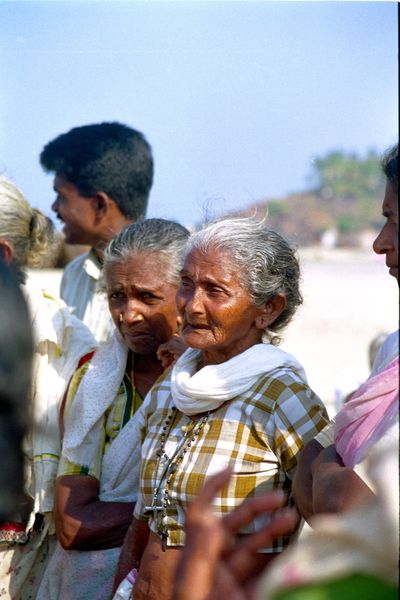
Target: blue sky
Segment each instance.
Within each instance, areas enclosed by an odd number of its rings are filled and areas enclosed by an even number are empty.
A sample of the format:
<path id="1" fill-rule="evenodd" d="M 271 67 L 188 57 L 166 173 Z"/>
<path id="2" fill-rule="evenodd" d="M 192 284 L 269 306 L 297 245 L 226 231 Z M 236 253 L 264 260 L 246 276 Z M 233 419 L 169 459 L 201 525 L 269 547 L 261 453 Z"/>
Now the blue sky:
<path id="1" fill-rule="evenodd" d="M 333 149 L 354 150 L 363 153 L 372 146 L 381 151 L 397 140 L 397 2 L 269 2 L 235 1 L 165 2 L 147 1 L 69 2 L 0 1 L 0 75 L 2 83 L 0 95 L 0 171 L 15 180 L 33 205 L 49 213 L 53 197 L 51 176 L 43 173 L 37 159 L 45 142 L 75 126 L 107 120 L 122 121 L 144 132 L 153 148 L 155 160 L 155 182 L 150 198 L 149 215 L 181 220 L 185 225 L 200 221 L 205 213 L 215 214 L 244 206 L 267 197 L 277 197 L 306 188 L 313 158 Z"/>

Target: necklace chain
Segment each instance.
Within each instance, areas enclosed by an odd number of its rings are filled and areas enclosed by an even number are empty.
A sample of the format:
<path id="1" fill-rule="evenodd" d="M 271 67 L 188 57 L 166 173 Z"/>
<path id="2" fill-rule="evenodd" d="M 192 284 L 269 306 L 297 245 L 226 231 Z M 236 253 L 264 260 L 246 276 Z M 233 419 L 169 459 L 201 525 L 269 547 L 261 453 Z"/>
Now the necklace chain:
<path id="1" fill-rule="evenodd" d="M 190 427 L 186 431 L 183 440 L 179 443 L 171 458 L 165 452 L 165 446 L 169 435 L 173 426 L 177 409 L 173 406 L 170 413 L 167 417 L 160 436 L 160 445 L 156 452 L 157 458 L 157 462 L 154 473 L 155 483 L 153 490 L 152 505 L 145 507 L 146 513 L 153 513 L 153 518 L 157 520 L 157 531 L 161 538 L 163 551 L 165 551 L 168 538 L 168 519 L 167 512 L 168 508 L 171 503 L 170 496 L 170 485 L 179 465 L 183 460 L 185 456 L 200 433 L 208 419 L 210 413 L 208 412 Z M 166 461 L 157 485 L 158 473 L 163 459 Z M 161 487 L 165 479 L 164 487 Z"/>

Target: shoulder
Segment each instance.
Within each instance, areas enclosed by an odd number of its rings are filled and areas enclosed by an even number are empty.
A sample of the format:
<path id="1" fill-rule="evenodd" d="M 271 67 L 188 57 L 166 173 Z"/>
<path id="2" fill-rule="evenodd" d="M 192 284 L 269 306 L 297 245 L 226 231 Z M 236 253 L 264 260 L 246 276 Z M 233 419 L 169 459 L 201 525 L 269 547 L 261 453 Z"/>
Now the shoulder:
<path id="1" fill-rule="evenodd" d="M 67 275 L 73 272 L 75 272 L 81 269 L 86 260 L 89 258 L 90 252 L 86 252 L 82 254 L 81 254 L 72 260 L 65 266 L 64 271 L 64 275 Z"/>
<path id="2" fill-rule="evenodd" d="M 146 417 L 152 414 L 157 410 L 170 405 L 172 401 L 170 380 L 171 378 L 171 370 L 168 370 L 159 377 L 146 396 L 141 407 L 141 411 Z"/>
<path id="3" fill-rule="evenodd" d="M 300 376 L 298 373 L 290 368 L 279 368 L 264 376 L 260 377 L 254 389 L 255 393 L 255 401 L 260 405 L 264 405 L 265 409 L 271 412 L 274 416 L 275 421 L 286 423 L 304 423 L 309 421 L 317 424 L 318 432 L 330 421 L 325 406 L 321 400 L 304 380 Z"/>
<path id="4" fill-rule="evenodd" d="M 90 253 L 86 251 L 86 253 L 80 255 L 67 264 L 64 269 L 61 282 L 61 286 L 62 296 L 65 290 L 65 287 L 75 282 L 77 277 L 86 275 L 84 267 L 85 262 L 88 258 Z"/>
<path id="5" fill-rule="evenodd" d="M 297 372 L 289 367 L 280 367 L 282 368 L 277 368 L 270 372 L 261 375 L 253 388 L 257 389 L 261 395 L 265 396 L 277 402 L 281 396 L 288 393 L 295 394 L 302 393 L 315 395 L 307 383 Z"/>
<path id="6" fill-rule="evenodd" d="M 84 356 L 79 362 L 77 368 L 72 377 L 68 386 L 67 394 L 68 404 L 70 405 L 75 397 L 77 391 L 81 382 L 89 367 L 93 352 Z"/>
<path id="7" fill-rule="evenodd" d="M 375 359 L 372 370 L 370 376 L 376 375 L 387 367 L 399 354 L 399 329 L 388 336 L 382 345 Z"/>

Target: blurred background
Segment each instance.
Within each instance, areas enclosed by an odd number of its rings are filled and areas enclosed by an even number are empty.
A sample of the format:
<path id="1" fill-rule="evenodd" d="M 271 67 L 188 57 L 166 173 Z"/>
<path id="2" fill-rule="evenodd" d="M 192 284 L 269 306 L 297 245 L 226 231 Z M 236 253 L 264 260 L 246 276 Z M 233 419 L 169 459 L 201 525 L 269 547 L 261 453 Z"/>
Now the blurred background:
<path id="1" fill-rule="evenodd" d="M 0 1 L 0 74 L 2 85 L 0 100 L 0 172 L 15 181 L 33 205 L 49 214 L 54 195 L 51 176 L 42 173 L 37 157 L 47 141 L 75 126 L 108 120 L 122 121 L 144 132 L 154 151 L 156 180 L 150 197 L 149 216 L 173 218 L 192 228 L 209 218 L 230 213 L 268 215 L 271 225 L 298 247 L 303 269 L 304 305 L 289 329 L 283 345 L 305 363 L 311 384 L 334 411 L 335 403 L 368 374 L 368 343 L 382 331 L 388 333 L 397 327 L 397 289 L 382 260 L 372 254 L 371 243 L 382 221 L 380 215 L 384 186 L 379 166 L 380 153 L 398 140 L 397 2 L 362 2 L 145 1 Z M 63 247 L 62 240 L 47 267 L 62 266 L 77 250 Z M 47 270 L 35 274 L 56 294 L 61 271 Z"/>

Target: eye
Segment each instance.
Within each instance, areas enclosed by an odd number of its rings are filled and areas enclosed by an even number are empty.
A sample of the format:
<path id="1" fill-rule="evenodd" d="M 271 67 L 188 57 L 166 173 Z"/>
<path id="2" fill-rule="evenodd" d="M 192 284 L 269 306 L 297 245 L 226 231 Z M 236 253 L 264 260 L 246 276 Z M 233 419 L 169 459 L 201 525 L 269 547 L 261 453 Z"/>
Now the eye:
<path id="1" fill-rule="evenodd" d="M 181 277 L 180 285 L 179 287 L 183 290 L 188 290 L 192 288 L 193 287 L 193 283 L 189 278 L 185 277 L 183 277 L 182 279 Z"/>
<path id="2" fill-rule="evenodd" d="M 146 291 L 142 291 L 139 296 L 140 300 L 148 304 L 150 304 L 155 303 L 161 300 L 162 298 L 151 292 Z"/>
<path id="3" fill-rule="evenodd" d="M 108 296 L 109 300 L 114 300 L 119 299 L 124 297 L 124 296 L 123 292 L 119 291 L 111 291 L 113 292 L 109 292 Z"/>
<path id="4" fill-rule="evenodd" d="M 216 296 L 221 295 L 225 295 L 226 293 L 224 289 L 218 286 L 211 284 L 210 283 L 207 287 L 207 293 L 210 295 Z"/>

